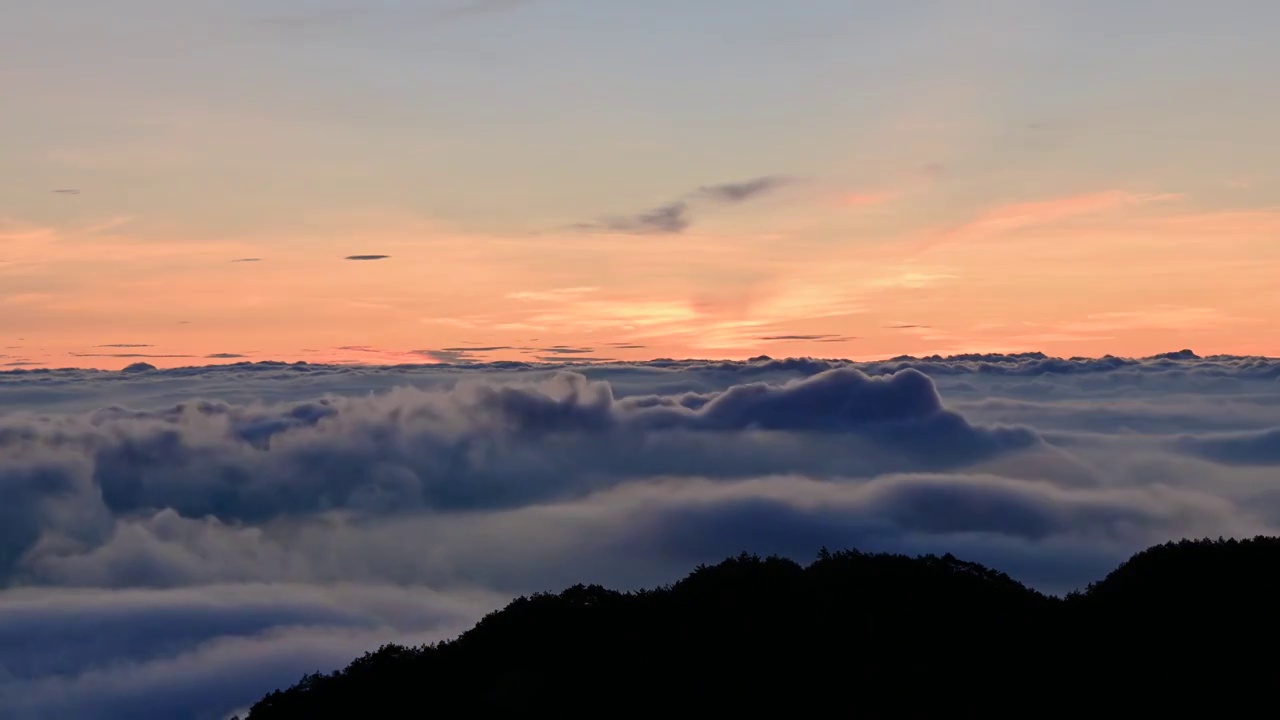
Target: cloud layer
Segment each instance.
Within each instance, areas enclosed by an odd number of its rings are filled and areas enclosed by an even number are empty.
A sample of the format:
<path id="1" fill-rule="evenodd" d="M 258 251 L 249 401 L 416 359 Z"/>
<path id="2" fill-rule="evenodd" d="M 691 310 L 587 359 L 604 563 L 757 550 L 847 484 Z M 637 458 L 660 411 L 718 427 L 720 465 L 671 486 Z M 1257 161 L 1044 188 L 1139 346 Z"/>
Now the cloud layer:
<path id="1" fill-rule="evenodd" d="M 817 359 L 574 364 L 590 348 L 547 348 L 559 362 L 357 367 L 264 362 L 160 370 L 141 364 L 130 372 L 19 370 L 0 373 L 0 630 L 0 715 L 7 717 L 222 717 L 308 671 L 331 669 L 386 640 L 421 642 L 451 635 L 513 595 L 589 581 L 630 588 L 670 581 L 698 563 L 745 550 L 807 558 L 821 545 L 877 550 L 950 552 L 991 565 L 1045 591 L 1063 592 L 1095 578 L 1137 549 L 1172 538 L 1275 532 L 1280 525 L 1280 361 L 1172 352 L 1151 358 L 1054 358 L 1039 354 L 901 358 L 869 364 Z M 429 352 L 465 362 L 466 347 Z"/>

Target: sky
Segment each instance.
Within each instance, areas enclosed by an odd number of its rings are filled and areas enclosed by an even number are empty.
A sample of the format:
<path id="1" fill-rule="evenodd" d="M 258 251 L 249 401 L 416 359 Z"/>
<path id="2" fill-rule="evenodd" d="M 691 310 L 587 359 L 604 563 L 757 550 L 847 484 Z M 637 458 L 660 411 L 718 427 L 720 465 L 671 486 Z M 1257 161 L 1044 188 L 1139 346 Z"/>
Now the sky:
<path id="1" fill-rule="evenodd" d="M 1272 2 L 1168 0 L 1008 2 L 776 0 L 365 0 L 64 0 L 0 4 L 0 351 L 0 365 L 118 369 L 141 360 L 160 367 L 257 360 L 363 363 L 452 362 L 482 360 L 811 357 L 881 358 L 905 354 L 1040 351 L 1059 356 L 1143 356 L 1186 347 L 1205 353 L 1276 354 L 1280 260 L 1280 116 L 1279 6 Z"/>
<path id="2" fill-rule="evenodd" d="M 742 550 L 809 561 L 820 547 L 955 554 L 1057 595 L 1099 579 L 1133 553 L 1169 539 L 1280 534 L 1280 359 L 1280 278 L 1279 4 L 1266 0 L 971 0 L 183 0 L 0 0 L 0 717 L 91 720 L 141 717 L 222 720 L 306 672 L 332 670 L 387 641 L 422 643 L 453 637 L 517 595 L 594 582 L 620 589 L 658 586 Z"/>

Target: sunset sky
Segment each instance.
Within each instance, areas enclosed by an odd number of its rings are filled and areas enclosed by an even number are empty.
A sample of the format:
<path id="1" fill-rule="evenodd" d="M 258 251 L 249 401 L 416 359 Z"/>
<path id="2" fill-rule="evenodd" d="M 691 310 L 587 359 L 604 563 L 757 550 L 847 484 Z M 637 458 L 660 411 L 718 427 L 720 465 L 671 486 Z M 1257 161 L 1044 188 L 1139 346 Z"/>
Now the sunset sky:
<path id="1" fill-rule="evenodd" d="M 720 0 L 49 0 L 0 6 L 0 365 L 119 368 L 141 360 L 160 367 L 246 360 L 396 363 L 502 359 L 549 360 L 814 356 L 851 358 L 1035 350 L 1055 355 L 1145 355 L 1187 347 L 1200 353 L 1279 354 L 1280 276 L 1280 3 L 1263 0 L 990 1 Z"/>

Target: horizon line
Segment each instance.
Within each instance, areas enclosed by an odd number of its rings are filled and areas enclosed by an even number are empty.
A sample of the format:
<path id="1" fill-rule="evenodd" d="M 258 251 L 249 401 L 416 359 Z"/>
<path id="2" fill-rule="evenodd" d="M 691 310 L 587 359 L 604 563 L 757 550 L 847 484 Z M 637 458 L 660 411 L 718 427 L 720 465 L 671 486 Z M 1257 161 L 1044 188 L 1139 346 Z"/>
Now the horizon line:
<path id="1" fill-rule="evenodd" d="M 27 365 L 19 367 L 0 367 L 0 375 L 53 372 L 93 372 L 97 373 L 156 372 L 269 365 L 280 366 L 391 368 L 432 368 L 502 369 L 516 366 L 537 367 L 640 366 L 658 363 L 691 364 L 747 364 L 769 362 L 817 361 L 865 365 L 890 362 L 923 361 L 948 361 L 1018 359 L 1034 359 L 1072 361 L 1093 361 L 1110 359 L 1134 363 L 1144 361 L 1161 360 L 1170 362 L 1256 359 L 1280 361 L 1280 356 L 1224 353 L 1201 355 L 1188 348 L 1142 356 L 1107 354 L 1094 356 L 1074 355 L 1070 356 L 1054 355 L 1036 350 L 1005 352 L 981 352 L 917 355 L 904 354 L 868 359 L 803 355 L 772 356 L 763 354 L 744 359 L 701 357 L 659 357 L 627 360 L 619 359 L 546 361 L 542 360 L 493 360 L 450 362 L 409 362 L 327 361 L 263 359 L 259 360 L 239 359 L 233 362 L 218 362 L 160 367 L 141 359 L 118 369 L 79 366 Z"/>

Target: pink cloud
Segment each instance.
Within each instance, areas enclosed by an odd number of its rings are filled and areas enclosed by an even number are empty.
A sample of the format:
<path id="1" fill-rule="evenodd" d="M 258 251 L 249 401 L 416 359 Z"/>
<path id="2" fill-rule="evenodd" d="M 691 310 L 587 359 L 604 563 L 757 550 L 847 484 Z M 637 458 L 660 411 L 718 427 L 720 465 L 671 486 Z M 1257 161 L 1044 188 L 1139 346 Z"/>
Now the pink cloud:
<path id="1" fill-rule="evenodd" d="M 984 239 L 1031 228 L 1052 226 L 1057 223 L 1079 217 L 1104 213 L 1122 208 L 1181 199 L 1182 195 L 1173 193 L 1143 194 L 1117 190 L 1110 190 L 1041 200 L 998 205 L 980 212 L 968 221 L 948 228 L 927 231 L 912 243 L 916 251 L 924 250 L 943 242 Z"/>
<path id="2" fill-rule="evenodd" d="M 1126 206 L 1181 199 L 1179 194 L 1138 194 L 1117 190 L 1062 197 L 1045 200 L 1007 204 L 995 207 L 981 213 L 972 220 L 948 232 L 948 236 L 979 234 L 1007 231 L 1047 224 L 1083 215 L 1099 213 Z"/>

